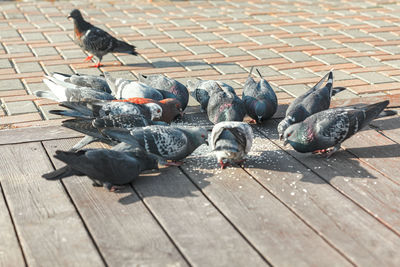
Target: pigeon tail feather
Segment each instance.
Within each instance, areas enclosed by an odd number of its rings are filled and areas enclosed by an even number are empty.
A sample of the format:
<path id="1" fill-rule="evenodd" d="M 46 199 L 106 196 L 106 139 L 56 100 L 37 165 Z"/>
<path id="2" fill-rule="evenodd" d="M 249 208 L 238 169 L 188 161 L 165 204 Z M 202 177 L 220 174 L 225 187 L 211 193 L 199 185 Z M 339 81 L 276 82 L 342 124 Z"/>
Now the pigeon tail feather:
<path id="1" fill-rule="evenodd" d="M 74 175 L 73 171 L 71 170 L 69 166 L 65 166 L 61 168 L 60 168 L 48 173 L 42 175 L 42 177 L 48 180 L 57 180 Z"/>
<path id="2" fill-rule="evenodd" d="M 332 96 L 333 96 L 341 92 L 343 92 L 341 91 L 348 89 L 345 87 L 335 87 L 333 88 L 332 89 Z"/>
<path id="3" fill-rule="evenodd" d="M 40 91 L 35 91 L 34 94 L 36 97 L 44 98 L 56 101 L 58 102 L 59 100 L 58 98 L 53 92 L 49 91 L 42 91 L 38 90 Z"/>
<path id="4" fill-rule="evenodd" d="M 117 42 L 113 51 L 113 52 L 117 52 L 126 53 L 133 55 L 138 55 L 137 50 L 136 52 L 136 47 L 125 42 L 120 40 L 117 40 Z"/>

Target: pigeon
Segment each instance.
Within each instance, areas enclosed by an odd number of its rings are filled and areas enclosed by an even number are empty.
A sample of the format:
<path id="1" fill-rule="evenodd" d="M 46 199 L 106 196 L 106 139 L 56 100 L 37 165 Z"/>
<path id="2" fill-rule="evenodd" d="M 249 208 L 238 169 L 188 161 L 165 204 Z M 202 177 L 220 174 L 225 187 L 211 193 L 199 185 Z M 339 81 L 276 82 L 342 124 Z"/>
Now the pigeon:
<path id="1" fill-rule="evenodd" d="M 85 51 L 89 52 L 91 55 L 86 58 L 85 61 L 91 60 L 94 54 L 98 58 L 98 62 L 93 67 L 100 67 L 103 56 L 111 52 L 127 53 L 133 55 L 138 55 L 137 51 L 135 50 L 135 46 L 129 44 L 123 41 L 117 39 L 105 31 L 99 28 L 84 20 L 81 13 L 78 9 L 73 9 L 67 18 L 73 18 L 74 24 L 74 39 L 75 43 L 81 47 Z"/>
<path id="2" fill-rule="evenodd" d="M 113 78 L 110 73 L 104 72 L 105 77 L 108 84 L 111 89 L 113 95 L 118 99 L 123 99 L 137 97 L 154 99 L 155 100 L 160 100 L 164 99 L 163 95 L 156 89 L 146 84 L 141 82 L 133 81 L 121 78 Z"/>
<path id="3" fill-rule="evenodd" d="M 245 106 L 243 102 L 236 94 L 225 88 L 220 86 L 217 82 L 218 87 L 222 90 L 212 90 L 210 96 L 208 103 L 207 110 L 207 114 L 210 121 L 215 124 L 219 122 L 226 121 L 242 121 L 246 113 Z"/>
<path id="4" fill-rule="evenodd" d="M 108 93 L 103 91 L 99 91 L 88 87 L 82 87 L 62 81 L 61 81 L 47 75 L 43 81 L 51 91 L 35 91 L 34 94 L 38 97 L 47 98 L 58 102 L 69 101 L 78 101 L 91 99 L 108 100 L 112 100 L 116 98 Z"/>
<path id="5" fill-rule="evenodd" d="M 187 83 L 187 87 L 189 88 L 190 94 L 196 101 L 200 103 L 200 106 L 202 111 L 206 111 L 207 109 L 208 104 L 211 92 L 214 91 L 221 91 L 221 87 L 234 94 L 235 94 L 234 88 L 225 83 L 220 81 L 206 80 L 198 80 L 194 82 L 190 80 Z"/>
<path id="6" fill-rule="evenodd" d="M 55 72 L 51 74 L 52 78 L 75 85 L 79 87 L 88 87 L 92 89 L 109 93 L 111 93 L 111 90 L 103 76 L 90 75 L 76 74 L 72 74 L 72 75 L 56 72 Z"/>
<path id="7" fill-rule="evenodd" d="M 320 153 L 329 157 L 339 149 L 340 149 L 341 143 L 359 131 L 373 120 L 378 117 L 385 107 L 389 104 L 388 100 L 361 107 L 340 107 L 321 111 L 310 116 L 300 123 L 293 124 L 286 129 L 284 133 L 284 144 L 290 143 L 293 148 L 297 151 L 303 153 L 309 152 Z"/>
<path id="8" fill-rule="evenodd" d="M 147 75 L 139 74 L 139 81 L 159 90 L 159 91 L 163 96 L 163 98 L 176 98 L 181 102 L 182 110 L 186 109 L 189 99 L 189 93 L 187 88 L 183 84 L 178 81 L 160 74 L 151 75 Z"/>
<path id="9" fill-rule="evenodd" d="M 143 170 L 158 169 L 158 163 L 156 158 L 148 154 L 141 149 L 124 143 L 121 143 L 111 149 L 90 149 L 74 152 L 57 150 L 54 157 L 68 165 L 54 171 L 43 175 L 42 177 L 48 180 L 58 180 L 62 178 L 70 177 L 75 175 L 82 176 L 86 176 L 93 181 L 93 186 L 104 186 L 110 191 L 115 191 L 135 180 Z"/>
<path id="10" fill-rule="evenodd" d="M 85 100 L 87 101 L 63 102 L 58 103 L 60 106 L 68 108 L 70 110 L 50 110 L 49 113 L 59 115 L 72 117 L 85 118 L 93 118 L 102 117 L 108 115 L 130 114 L 133 115 L 143 115 L 146 119 L 153 120 L 161 118 L 162 114 L 162 110 L 161 106 L 156 103 L 134 104 L 136 103 L 102 100 Z"/>
<path id="11" fill-rule="evenodd" d="M 311 115 L 320 111 L 325 110 L 329 108 L 332 96 L 346 89 L 347 88 L 342 87 L 338 87 L 332 88 L 333 84 L 333 74 L 331 70 L 313 87 L 308 91 L 302 95 L 298 97 L 291 103 L 286 111 L 286 115 L 284 119 L 280 122 L 277 128 L 281 141 L 283 136 L 284 131 L 292 124 L 303 121 L 303 120 Z M 326 85 L 322 87 L 323 82 L 327 79 Z"/>
<path id="12" fill-rule="evenodd" d="M 214 152 L 220 165 L 222 169 L 229 163 L 227 162 L 224 163 L 224 160 L 232 160 L 237 163 L 242 162 L 244 157 L 250 150 L 252 146 L 253 138 L 253 133 L 252 129 L 248 124 L 243 122 L 229 121 L 225 121 L 217 124 L 213 127 L 210 139 L 210 143 L 212 151 Z"/>
<path id="13" fill-rule="evenodd" d="M 261 79 L 258 83 L 251 76 L 253 66 L 250 71 L 249 76 L 246 81 L 244 87 L 242 98 L 244 102 L 247 113 L 255 122 L 260 123 L 272 117 L 275 113 L 277 109 L 278 105 L 277 97 L 273 89 L 268 82 L 262 76 L 260 72 L 256 69 Z"/>
<path id="14" fill-rule="evenodd" d="M 160 101 L 152 100 L 154 99 L 142 98 L 128 98 L 130 99 L 118 100 L 114 100 L 116 101 L 129 102 L 139 104 L 145 104 L 154 103 L 159 105 L 162 109 L 162 114 L 160 118 L 155 119 L 153 120 L 162 121 L 167 123 L 171 123 L 175 118 L 183 116 L 183 112 L 181 107 L 181 103 L 177 99 L 173 98 L 164 99 Z"/>
<path id="15" fill-rule="evenodd" d="M 207 138 L 208 136 L 206 128 L 196 127 L 185 127 L 153 125 L 154 126 L 149 126 L 130 130 L 119 128 L 108 128 L 100 129 L 102 134 L 112 139 L 130 144 L 134 146 L 139 146 L 145 149 L 149 153 L 156 155 L 159 159 L 160 163 L 165 164 L 166 160 L 171 160 L 173 165 L 175 163 L 178 165 L 182 164 L 180 161 L 189 155 L 198 147 L 203 144 L 207 144 Z"/>
<path id="16" fill-rule="evenodd" d="M 145 117 L 141 115 L 125 114 L 121 114 L 117 115 L 109 115 L 98 118 L 89 119 L 85 118 L 78 118 L 66 120 L 62 122 L 62 126 L 79 132 L 87 135 L 76 144 L 72 147 L 71 151 L 77 151 L 81 149 L 87 145 L 93 142 L 100 141 L 110 145 L 114 145 L 119 142 L 116 142 L 106 137 L 99 131 L 99 128 L 114 127 L 124 128 L 130 130 L 137 127 L 142 127 L 152 125 L 168 125 L 163 122 L 154 122 L 145 118 Z"/>

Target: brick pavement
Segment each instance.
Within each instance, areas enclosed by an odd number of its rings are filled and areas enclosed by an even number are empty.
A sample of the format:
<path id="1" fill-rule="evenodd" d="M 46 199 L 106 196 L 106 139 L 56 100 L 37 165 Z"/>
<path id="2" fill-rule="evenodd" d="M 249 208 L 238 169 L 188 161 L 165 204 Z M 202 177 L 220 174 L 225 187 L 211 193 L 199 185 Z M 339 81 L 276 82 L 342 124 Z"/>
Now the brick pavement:
<path id="1" fill-rule="evenodd" d="M 400 2 L 387 0 L 379 1 L 324 1 L 320 0 L 292 1 L 151 1 L 82 1 L 33 2 L 0 2 L 0 128 L 55 124 L 59 124 L 61 118 L 47 113 L 56 104 L 50 100 L 37 99 L 32 95 L 32 91 L 46 89 L 41 80 L 43 75 L 54 72 L 99 74 L 106 70 L 117 76 L 135 79 L 138 73 L 163 73 L 184 82 L 192 78 L 217 79 L 228 82 L 239 92 L 251 66 L 258 66 L 277 91 L 280 103 L 286 103 L 303 92 L 329 70 L 335 68 L 335 85 L 349 87 L 347 91 L 338 95 L 339 99 L 400 94 Z M 90 67 L 93 63 L 84 63 L 85 54 L 72 41 L 72 23 L 65 18 L 72 8 L 80 8 L 91 22 L 109 31 L 114 35 L 137 45 L 140 57 L 120 54 L 109 54 L 103 59 L 104 67 L 99 70 Z M 190 105 L 197 104 L 192 99 Z"/>

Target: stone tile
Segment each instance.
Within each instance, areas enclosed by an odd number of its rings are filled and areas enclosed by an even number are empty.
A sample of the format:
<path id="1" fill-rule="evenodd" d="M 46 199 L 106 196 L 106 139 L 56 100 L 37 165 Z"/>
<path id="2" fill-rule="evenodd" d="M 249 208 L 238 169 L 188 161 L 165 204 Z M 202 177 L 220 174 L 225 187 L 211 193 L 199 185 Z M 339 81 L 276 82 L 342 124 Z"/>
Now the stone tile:
<path id="1" fill-rule="evenodd" d="M 298 79 L 305 78 L 312 78 L 317 76 L 317 75 L 306 70 L 302 69 L 287 69 L 289 70 L 285 70 L 279 71 L 282 73 L 294 79 L 300 78 Z"/>
<path id="2" fill-rule="evenodd" d="M 33 48 L 33 50 L 34 54 L 38 57 L 43 56 L 58 55 L 59 53 L 55 48 L 51 47 L 41 47 L 37 48 Z"/>
<path id="3" fill-rule="evenodd" d="M 67 42 L 72 41 L 68 34 L 45 34 L 45 35 L 50 42 L 52 43 Z"/>
<path id="4" fill-rule="evenodd" d="M 317 33 L 322 36 L 337 35 L 337 31 L 333 30 L 332 28 L 326 27 L 322 27 L 320 28 L 315 28 L 311 29 L 312 31 Z"/>
<path id="5" fill-rule="evenodd" d="M 188 19 L 174 19 L 169 21 L 171 22 L 178 26 L 193 26 L 197 24 L 193 21 Z"/>
<path id="6" fill-rule="evenodd" d="M 217 51 L 227 57 L 235 56 L 239 56 L 248 55 L 248 53 L 241 49 L 236 47 L 233 47 L 229 48 L 218 48 Z"/>
<path id="7" fill-rule="evenodd" d="M 248 72 L 239 66 L 235 64 L 227 63 L 224 64 L 213 64 L 213 67 L 223 74 L 230 74 L 243 73 Z"/>
<path id="8" fill-rule="evenodd" d="M 266 44 L 282 43 L 281 42 L 281 41 L 269 36 L 251 36 L 253 37 L 249 37 L 249 39 L 254 41 L 261 45 Z M 284 40 L 283 38 L 282 40 Z M 247 39 L 246 41 L 248 41 Z M 238 40 L 237 42 L 239 42 Z"/>
<path id="9" fill-rule="evenodd" d="M 27 41 L 46 40 L 45 39 L 45 38 L 42 33 L 38 32 L 36 33 L 25 33 L 21 34 L 24 40 Z"/>
<path id="10" fill-rule="evenodd" d="M 256 68 L 260 71 L 260 72 L 262 76 L 268 80 L 268 77 L 273 76 L 277 76 L 282 75 L 282 74 L 267 66 L 260 66 Z M 248 71 L 250 71 L 250 68 L 248 68 Z"/>
<path id="11" fill-rule="evenodd" d="M 239 30 L 248 29 L 249 26 L 243 23 L 225 23 L 223 24 L 233 30 Z"/>
<path id="12" fill-rule="evenodd" d="M 301 38 L 286 38 L 284 39 L 280 39 L 284 42 L 292 46 L 299 46 L 311 44 L 309 42 Z"/>
<path id="13" fill-rule="evenodd" d="M 313 57 L 318 59 L 326 64 L 338 64 L 347 63 L 349 62 L 345 59 L 337 55 L 333 54 L 326 54 L 324 55 L 314 55 Z"/>
<path id="14" fill-rule="evenodd" d="M 191 71 L 195 70 L 210 69 L 212 68 L 212 66 L 206 63 L 202 60 L 192 60 L 190 61 L 186 61 L 178 62 L 187 69 Z"/>
<path id="15" fill-rule="evenodd" d="M 212 53 L 216 51 L 212 48 L 206 45 L 200 45 L 198 46 L 188 46 L 187 49 L 191 51 L 195 54 L 203 54 Z"/>
<path id="16" fill-rule="evenodd" d="M 302 52 L 282 52 L 281 55 L 286 58 L 293 62 L 297 62 L 310 61 L 314 60 L 312 57 Z"/>
<path id="17" fill-rule="evenodd" d="M 333 73 L 334 81 L 334 87 L 335 85 L 335 81 L 348 80 L 354 79 L 355 77 L 341 70 L 337 70 L 335 69 Z M 326 71 L 320 71 L 322 72 L 317 72 L 315 73 L 322 77 L 324 75 L 328 72 Z"/>
<path id="18" fill-rule="evenodd" d="M 372 37 L 369 34 L 357 29 L 351 29 L 347 30 L 342 30 L 341 32 L 349 36 L 350 37 L 355 38 L 359 38 Z"/>
<path id="19" fill-rule="evenodd" d="M 298 33 L 309 32 L 309 30 L 304 28 L 305 27 L 299 26 L 281 26 L 280 28 L 290 33 Z"/>
<path id="20" fill-rule="evenodd" d="M 156 45 L 150 41 L 148 40 L 140 40 L 132 42 L 137 49 L 143 49 L 156 48 Z"/>
<path id="21" fill-rule="evenodd" d="M 228 35 L 221 35 L 222 38 L 227 41 L 231 43 L 244 42 L 250 41 L 249 40 L 249 39 L 243 35 L 239 34 L 230 34 Z"/>
<path id="22" fill-rule="evenodd" d="M 35 104 L 31 101 L 21 101 L 17 102 L 6 102 L 5 105 L 7 112 L 10 115 L 14 115 L 26 113 L 31 113 L 36 112 L 38 111 Z"/>
<path id="23" fill-rule="evenodd" d="M 210 32 L 205 32 L 203 33 L 193 33 L 193 36 L 199 40 L 202 41 L 210 41 L 219 40 L 222 38 Z"/>
<path id="24" fill-rule="evenodd" d="M 399 36 L 389 32 L 375 32 L 377 33 L 373 33 L 372 35 L 386 41 L 397 40 L 399 39 Z"/>
<path id="25" fill-rule="evenodd" d="M 350 60 L 355 63 L 361 66 L 366 67 L 380 66 L 384 65 L 384 64 L 370 57 L 356 57 L 354 58 L 348 58 L 346 59 Z M 388 61 L 385 61 L 385 63 L 388 63 Z"/>
<path id="26" fill-rule="evenodd" d="M 44 68 L 47 74 L 50 74 L 54 72 L 58 72 L 68 74 L 72 74 L 74 73 L 68 65 L 56 65 L 46 66 L 45 64 Z"/>
<path id="27" fill-rule="evenodd" d="M 166 34 L 172 38 L 189 38 L 193 36 L 191 35 L 185 31 L 181 30 L 175 30 L 173 31 L 165 31 L 164 33 Z"/>
<path id="28" fill-rule="evenodd" d="M 371 51 L 376 50 L 375 47 L 372 46 L 364 43 L 344 43 L 344 45 L 357 51 L 363 52 L 366 51 Z"/>
<path id="29" fill-rule="evenodd" d="M 9 60 L 7 59 L 0 59 L 0 69 L 7 68 L 11 68 L 13 67 Z"/>
<path id="30" fill-rule="evenodd" d="M 86 52 L 85 54 L 81 49 L 77 50 L 63 50 L 62 49 L 61 54 L 65 59 L 69 59 L 82 58 L 82 62 L 87 56 Z"/>
<path id="31" fill-rule="evenodd" d="M 16 79 L 12 79 L 14 80 L 0 80 L 0 91 L 15 90 L 24 89 L 24 87 L 20 80 Z"/>
<path id="32" fill-rule="evenodd" d="M 280 90 L 281 89 L 286 92 L 292 96 L 297 97 L 303 94 L 309 90 L 310 88 L 304 85 L 300 85 L 302 84 L 298 85 L 288 85 L 280 86 Z"/>
<path id="33" fill-rule="evenodd" d="M 24 44 L 20 44 L 16 45 L 5 45 L 7 52 L 11 54 L 20 53 L 24 53 L 31 52 L 30 48 L 26 45 Z"/>
<path id="34" fill-rule="evenodd" d="M 325 49 L 343 48 L 343 45 L 334 41 L 330 40 L 314 40 L 311 42 Z"/>
<path id="35" fill-rule="evenodd" d="M 394 80 L 382 74 L 375 72 L 366 72 L 362 73 L 358 73 L 354 75 L 366 81 L 367 82 L 375 84 L 378 83 L 393 82 Z"/>
<path id="36" fill-rule="evenodd" d="M 38 72 L 43 70 L 40 64 L 36 62 L 28 62 L 24 63 L 16 63 L 16 67 L 17 71 L 21 73 L 28 72 Z"/>
<path id="37" fill-rule="evenodd" d="M 175 51 L 182 51 L 186 50 L 186 48 L 177 43 L 157 43 L 157 46 L 161 48 L 162 50 L 166 52 Z"/>
<path id="38" fill-rule="evenodd" d="M 180 64 L 174 61 L 172 58 L 168 57 L 163 57 L 165 58 L 155 58 L 151 59 L 151 64 L 155 66 L 153 67 L 159 68 L 176 67 L 180 67 Z"/>
<path id="39" fill-rule="evenodd" d="M 140 55 L 136 56 L 130 55 L 120 55 L 116 57 L 125 65 L 130 65 L 130 64 L 134 65 L 137 64 L 141 64 L 145 66 L 145 65 L 150 64 Z"/>
<path id="40" fill-rule="evenodd" d="M 17 31 L 12 29 L 7 29 L 9 30 L 1 30 L 0 33 L 0 38 L 2 39 L 13 38 L 20 37 L 20 35 Z"/>
<path id="41" fill-rule="evenodd" d="M 158 35 L 162 35 L 164 34 L 160 31 L 154 28 L 147 28 L 143 29 L 138 29 L 138 32 L 143 35 L 146 36 Z"/>
<path id="42" fill-rule="evenodd" d="M 258 58 L 259 59 L 279 58 L 282 56 L 268 49 L 261 49 L 259 50 L 252 50 L 248 51 L 248 53 Z"/>

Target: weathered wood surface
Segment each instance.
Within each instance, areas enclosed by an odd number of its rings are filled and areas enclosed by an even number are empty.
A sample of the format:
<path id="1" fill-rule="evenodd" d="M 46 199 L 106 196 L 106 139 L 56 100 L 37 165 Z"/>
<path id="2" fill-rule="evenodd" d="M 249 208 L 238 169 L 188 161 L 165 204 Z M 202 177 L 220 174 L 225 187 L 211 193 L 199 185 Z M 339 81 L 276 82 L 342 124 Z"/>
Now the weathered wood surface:
<path id="1" fill-rule="evenodd" d="M 55 128 L 45 133 L 39 128 L 29 130 L 25 138 L 22 130 L 7 130 L 7 137 L 14 145 L 4 145 L 0 131 L 0 212 L 0 229 L 7 232 L 7 240 L 0 245 L 0 265 L 11 266 L 34 265 L 78 265 L 83 262 L 88 266 L 176 265 L 249 266 L 371 265 L 400 266 L 400 226 L 399 161 L 400 121 L 399 116 L 374 120 L 372 127 L 347 140 L 343 145 L 346 149 L 338 152 L 329 160 L 315 155 L 298 153 L 289 147 L 283 147 L 277 137 L 276 128 L 277 121 L 271 121 L 261 126 L 253 126 L 256 136 L 253 148 L 243 168 L 236 166 L 222 170 L 204 145 L 190 157 L 181 168 L 171 167 L 145 173 L 130 186 L 117 193 L 110 193 L 106 189 L 93 187 L 91 181 L 85 177 L 73 177 L 59 181 L 46 181 L 39 176 L 53 169 L 51 162 L 58 168 L 63 164 L 51 157 L 57 149 L 67 150 L 79 139 L 64 139 L 80 135 Z M 211 128 L 204 114 L 190 113 L 181 124 L 206 125 Z M 13 252 L 2 256 L 4 249 Z"/>
<path id="2" fill-rule="evenodd" d="M 131 187 L 129 187 L 117 193 L 110 193 L 105 188 L 93 187 L 91 180 L 86 177 L 79 177 L 75 176 L 70 178 L 62 179 L 71 197 L 107 263 L 112 266 L 123 266 L 146 265 L 156 266 L 175 265 L 183 266 L 187 265 L 185 261 L 171 241 L 159 226 L 157 222 L 148 211 Z M 45 148 L 51 156 L 57 149 L 66 150 L 70 149 L 79 139 L 71 139 L 67 140 L 56 140 L 43 142 Z M 52 158 L 54 164 L 58 169 L 66 164 Z M 93 145 L 90 147 L 102 147 L 99 145 Z M 59 183 L 57 180 L 51 183 Z"/>
<path id="3" fill-rule="evenodd" d="M 351 265 L 347 260 L 321 238 L 314 230 L 310 228 L 272 194 L 264 188 L 241 168 L 233 167 L 221 170 L 214 156 L 209 155 L 210 151 L 204 146 L 194 153 L 182 167 L 184 171 L 190 178 L 232 223 L 272 265 L 293 266 L 325 266 L 333 264 L 343 266 Z"/>
<path id="4" fill-rule="evenodd" d="M 49 126 L 45 127 L 41 127 L 21 128 L 16 129 L 0 130 L 0 145 L 22 143 L 39 141 L 57 139 L 77 137 L 83 135 L 77 132 L 63 127 L 57 126 Z"/>
<path id="5" fill-rule="evenodd" d="M 50 183 L 41 177 L 41 175 L 53 170 L 46 153 L 40 143 L 26 143 L 28 144 L 8 145 L 0 146 L 0 165 L 1 175 L 0 180 L 26 259 L 28 265 L 37 266 L 81 266 L 83 262 L 87 266 L 102 266 L 103 262 L 96 248 L 65 191 L 61 183 Z"/>
<path id="6" fill-rule="evenodd" d="M 245 169 L 278 198 L 297 214 L 325 239 L 354 263 L 360 265 L 376 264 L 395 265 L 400 263 L 400 256 L 396 256 L 396 247 L 400 245 L 400 238 L 392 230 L 385 226 L 348 198 L 335 189 L 311 169 L 304 166 L 303 162 L 297 160 L 283 151 L 275 144 L 264 138 L 255 138 L 255 145 L 264 156 L 264 160 L 247 160 Z M 276 128 L 265 126 L 257 128 L 264 136 L 273 139 L 277 138 Z M 380 245 L 382 242 L 387 244 L 384 248 Z M 308 153 L 307 157 L 316 157 Z"/>
<path id="7" fill-rule="evenodd" d="M 14 228 L 10 215 L 5 202 L 4 203 L 4 198 L 3 194 L 0 189 L 0 230 L 1 236 L 0 241 L 1 239 L 0 246 L 0 266 L 14 266 L 16 267 L 21 266 L 25 266 L 24 258 Z"/>

